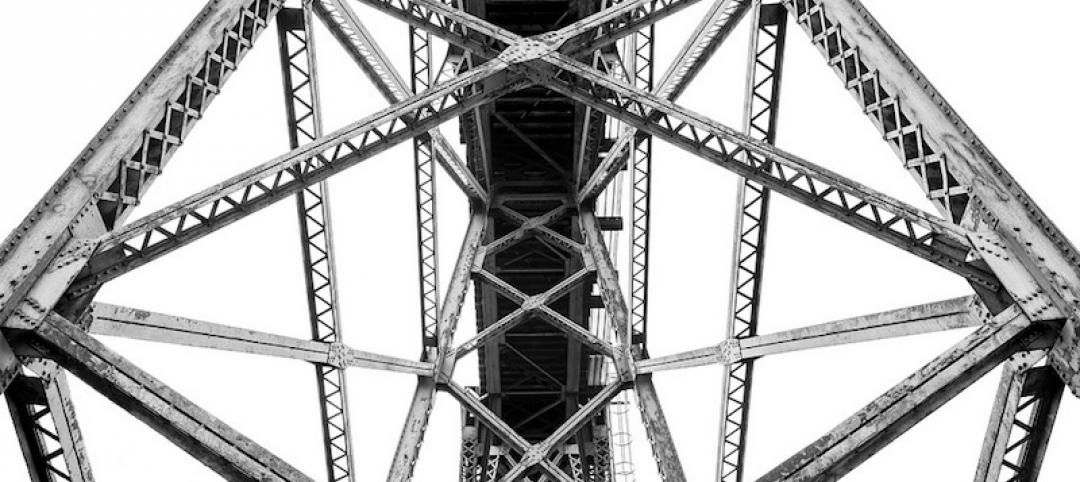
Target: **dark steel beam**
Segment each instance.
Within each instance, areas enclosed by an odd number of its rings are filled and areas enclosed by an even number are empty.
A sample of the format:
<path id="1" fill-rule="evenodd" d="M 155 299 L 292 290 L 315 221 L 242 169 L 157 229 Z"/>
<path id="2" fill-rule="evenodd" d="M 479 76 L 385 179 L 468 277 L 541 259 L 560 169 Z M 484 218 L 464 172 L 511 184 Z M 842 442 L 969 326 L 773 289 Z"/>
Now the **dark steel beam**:
<path id="1" fill-rule="evenodd" d="M 1017 482 L 1035 482 L 1038 478 L 1065 385 L 1050 366 L 1032 366 L 1046 357 L 1047 350 L 1023 351 L 1013 355 L 1005 365 L 984 441 L 975 478 L 975 482 L 996 482 L 1002 479 Z"/>
<path id="2" fill-rule="evenodd" d="M 439 278 L 436 179 L 435 166 L 436 150 L 443 151 L 450 147 L 441 134 L 436 132 L 427 136 L 418 136 L 413 139 L 414 177 L 419 293 L 422 355 L 425 359 L 435 356 L 433 350 L 437 348 L 437 329 L 439 306 Z M 435 81 L 432 69 L 433 59 L 432 35 L 411 26 L 408 31 L 410 56 L 411 92 L 422 92 L 431 87 Z M 458 157 L 452 149 L 449 154 L 439 154 L 439 159 L 452 156 L 455 163 L 464 167 L 468 182 L 477 189 L 481 189 L 477 180 Z M 475 198 L 480 202 L 486 202 L 486 192 L 481 192 Z"/>
<path id="3" fill-rule="evenodd" d="M 737 340 L 756 335 L 763 277 L 769 209 L 770 190 L 756 182 L 740 178 L 738 182 L 728 309 L 725 330 L 727 340 Z M 753 139 L 775 145 L 785 48 L 787 16 L 782 6 L 775 3 L 757 3 L 752 15 L 743 116 L 743 132 Z M 744 475 L 744 463 L 750 416 L 750 407 L 753 376 L 753 359 L 731 363 L 723 370 L 721 378 L 722 396 L 720 406 L 720 436 L 716 471 L 718 482 L 742 482 Z"/>
<path id="4" fill-rule="evenodd" d="M 0 394 L 4 393 L 13 380 L 22 373 L 22 366 L 10 345 L 3 334 L 0 334 Z"/>
<path id="5" fill-rule="evenodd" d="M 328 344 L 341 343 L 341 325 L 337 288 L 336 265 L 328 183 L 323 181 L 300 190 L 296 196 L 310 329 L 314 340 Z M 277 15 L 278 34 L 290 150 L 322 137 L 321 97 L 310 8 L 283 8 Z M 344 367 L 327 363 L 315 363 L 315 371 L 327 474 L 329 482 L 354 481 L 354 465 L 346 380 Z"/>
<path id="6" fill-rule="evenodd" d="M 65 374 L 54 362 L 41 359 L 27 359 L 27 366 L 35 374 L 23 373 L 12 386 L 6 397 L 29 473 L 33 482 L 94 482 L 81 431 L 77 422 Z"/>

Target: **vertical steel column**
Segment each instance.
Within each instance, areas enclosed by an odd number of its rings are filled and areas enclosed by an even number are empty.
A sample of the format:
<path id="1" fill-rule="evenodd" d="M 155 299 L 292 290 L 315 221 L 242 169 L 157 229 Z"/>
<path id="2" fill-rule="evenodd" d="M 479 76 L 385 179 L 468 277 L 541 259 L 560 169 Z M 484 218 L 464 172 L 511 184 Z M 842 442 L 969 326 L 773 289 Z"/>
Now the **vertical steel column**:
<path id="1" fill-rule="evenodd" d="M 649 219 L 652 141 L 652 135 L 640 133 L 641 141 L 634 144 L 631 173 L 632 194 L 631 257 L 630 317 L 631 339 L 634 344 L 646 351 L 647 304 L 649 237 Z M 653 64 L 655 24 L 638 31 L 629 39 L 633 50 L 632 70 L 634 75 L 633 85 L 649 92 L 653 90 L 654 76 Z"/>
<path id="2" fill-rule="evenodd" d="M 460 456 L 460 471 L 459 482 L 476 482 L 481 474 L 481 467 L 479 461 L 479 451 L 483 448 L 480 446 L 478 424 L 475 416 L 462 406 L 462 438 Z"/>
<path id="3" fill-rule="evenodd" d="M 94 482 L 79 426 L 76 421 L 65 374 L 54 362 L 41 360 L 33 363 L 32 368 L 39 376 L 20 375 L 6 393 L 8 405 L 32 482 Z"/>
<path id="4" fill-rule="evenodd" d="M 432 356 L 437 343 L 435 329 L 438 318 L 438 266 L 437 245 L 435 160 L 433 155 L 431 135 L 424 134 L 413 138 L 417 225 L 418 261 L 419 266 L 422 336 L 425 361 Z M 412 92 L 417 93 L 428 89 L 433 82 L 431 33 L 409 26 L 409 33 L 411 84 Z"/>
<path id="5" fill-rule="evenodd" d="M 740 178 L 737 193 L 737 207 L 728 316 L 726 323 L 726 336 L 731 339 L 755 336 L 757 329 L 770 191 L 756 182 Z M 744 130 L 750 137 L 771 143 L 775 141 L 787 16 L 782 4 L 758 4 L 753 13 L 744 110 Z M 716 477 L 718 482 L 742 482 L 749 414 L 753 361 L 745 360 L 728 365 L 723 373 L 720 428 Z"/>
<path id="6" fill-rule="evenodd" d="M 340 312 L 338 304 L 330 212 L 327 185 L 325 181 L 305 188 L 296 195 L 310 320 L 313 340 L 336 344 L 341 340 Z M 277 16 L 280 51 L 291 149 L 322 136 L 322 128 L 314 40 L 311 34 L 311 10 L 306 8 L 283 8 Z M 329 364 L 315 364 L 322 421 L 327 472 L 330 482 L 353 480 L 352 444 L 349 423 L 345 373 L 342 367 Z"/>
<path id="7" fill-rule="evenodd" d="M 1019 352 L 1006 363 L 984 442 L 975 478 L 975 482 L 1033 482 L 1037 480 L 1064 389 L 1064 383 L 1050 366 L 1031 366 L 1046 356 L 1045 350 L 1031 352 Z"/>

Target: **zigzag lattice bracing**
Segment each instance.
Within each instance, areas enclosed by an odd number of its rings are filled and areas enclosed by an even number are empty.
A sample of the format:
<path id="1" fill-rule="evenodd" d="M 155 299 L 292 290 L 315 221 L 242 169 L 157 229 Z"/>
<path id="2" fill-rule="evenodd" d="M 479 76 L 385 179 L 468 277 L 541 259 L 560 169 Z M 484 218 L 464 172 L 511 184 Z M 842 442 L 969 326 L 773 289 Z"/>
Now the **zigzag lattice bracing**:
<path id="1" fill-rule="evenodd" d="M 211 0 L 107 124 L 0 249 L 0 381 L 32 481 L 94 480 L 65 377 L 70 372 L 227 480 L 308 481 L 312 479 L 104 345 L 97 334 L 274 357 L 315 367 L 327 481 L 353 481 L 371 462 L 353 449 L 352 431 L 368 414 L 349 414 L 345 371 L 355 367 L 405 374 L 417 380 L 386 480 L 412 481 L 437 398 L 454 399 L 462 409 L 458 466 L 442 472 L 462 482 L 528 481 L 619 482 L 632 481 L 639 466 L 628 458 L 631 433 L 644 432 L 662 481 L 687 481 L 654 372 L 721 364 L 723 400 L 716 481 L 744 481 L 754 363 L 764 356 L 961 328 L 975 328 L 948 350 L 757 480 L 761 482 L 835 480 L 844 476 L 1001 363 L 1005 368 L 975 472 L 977 482 L 1037 479 L 1066 386 L 1080 394 L 1080 256 L 857 0 L 714 1 L 659 80 L 653 79 L 659 23 L 697 0 L 469 0 L 355 0 L 408 25 L 408 81 L 346 0 Z M 303 339 L 95 301 L 101 286 L 287 198 L 296 201 L 311 337 Z M 761 335 L 758 329 L 770 196 L 784 196 L 965 279 L 976 294 Z M 413 151 L 418 298 L 421 327 L 418 361 L 359 350 L 344 344 L 334 242 L 328 189 L 339 173 L 409 140 Z M 731 288 L 724 340 L 685 352 L 651 357 L 647 332 L 671 325 L 648 312 L 651 211 L 658 141 L 671 144 L 739 176 Z M 927 213 L 775 146 L 788 17 L 803 30 L 939 211 Z M 276 22 L 291 150 L 131 223 L 125 221 L 265 30 Z M 675 103 L 744 18 L 752 22 L 743 130 L 734 129 Z M 390 106 L 332 132 L 323 132 L 315 39 L 324 28 Z M 469 202 L 469 221 L 446 286 L 440 285 L 435 180 L 441 167 Z M 476 353 L 477 386 L 462 387 L 455 373 Z M 438 129 L 456 118 L 464 154 Z M 455 336 L 462 319 L 476 323 L 476 335 L 462 341 Z M 630 405 L 637 405 L 642 427 L 628 429 Z M 471 300 L 476 305 L 474 321 L 463 308 Z"/>

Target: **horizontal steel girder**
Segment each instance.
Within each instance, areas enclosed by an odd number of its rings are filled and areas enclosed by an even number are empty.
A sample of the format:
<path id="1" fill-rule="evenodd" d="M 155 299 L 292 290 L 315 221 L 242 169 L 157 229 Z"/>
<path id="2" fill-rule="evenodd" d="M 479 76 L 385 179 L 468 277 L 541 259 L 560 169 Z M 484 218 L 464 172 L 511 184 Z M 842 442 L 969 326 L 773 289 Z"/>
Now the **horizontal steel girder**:
<path id="1" fill-rule="evenodd" d="M 333 343 L 301 339 L 121 306 L 102 303 L 93 303 L 91 310 L 92 321 L 88 331 L 93 334 L 203 348 L 299 360 L 341 368 L 354 367 L 430 376 L 433 372 L 434 364 L 367 352 L 349 347 L 339 342 Z"/>
<path id="2" fill-rule="evenodd" d="M 638 374 L 716 364 L 731 364 L 767 356 L 817 348 L 828 347 L 978 326 L 986 322 L 988 313 L 974 295 L 861 316 L 769 334 L 728 339 L 719 345 L 640 361 L 637 366 Z"/>
<path id="3" fill-rule="evenodd" d="M 312 480 L 173 390 L 109 349 L 77 326 L 56 314 L 50 314 L 34 332 L 26 334 L 32 347 L 52 359 L 108 398 L 163 435 L 179 447 L 227 479 L 241 481 L 308 481 Z"/>

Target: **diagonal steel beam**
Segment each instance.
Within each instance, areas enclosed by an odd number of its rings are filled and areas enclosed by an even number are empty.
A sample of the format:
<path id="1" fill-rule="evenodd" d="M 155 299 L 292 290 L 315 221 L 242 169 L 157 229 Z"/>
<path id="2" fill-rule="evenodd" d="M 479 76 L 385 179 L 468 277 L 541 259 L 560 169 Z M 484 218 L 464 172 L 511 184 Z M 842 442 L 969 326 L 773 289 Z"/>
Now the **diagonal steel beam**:
<path id="1" fill-rule="evenodd" d="M 622 382 L 616 381 L 607 385 L 582 406 L 578 407 L 574 414 L 565 421 L 550 435 L 542 441 L 529 447 L 522 459 L 509 470 L 502 480 L 509 481 L 517 480 L 518 474 L 524 474 L 530 467 L 539 466 L 555 476 L 557 480 L 567 480 L 574 482 L 570 477 L 548 458 L 553 453 L 563 444 L 582 429 L 587 424 L 617 396 L 625 387 Z"/>
<path id="2" fill-rule="evenodd" d="M 453 338 L 466 297 L 473 266 L 483 240 L 487 222 L 487 213 L 475 205 L 466 232 L 440 312 L 437 326 L 438 344 L 433 377 L 420 377 L 395 453 L 387 479 L 391 482 L 407 481 L 411 478 L 435 400 L 437 381 L 444 383 L 450 380 L 456 360 L 453 356 Z"/>
<path id="3" fill-rule="evenodd" d="M 452 382 L 447 383 L 447 390 L 460 402 L 462 406 L 515 451 L 522 455 L 520 459 L 499 481 L 517 481 L 531 468 L 535 466 L 542 468 L 548 475 L 558 480 L 570 480 L 567 475 L 547 458 L 572 436 L 583 427 L 616 396 L 625 388 L 624 383 L 616 381 L 607 385 L 602 389 L 544 440 L 535 444 L 531 444 L 481 402 L 473 393 Z"/>
<path id="4" fill-rule="evenodd" d="M 72 278 L 87 262 L 85 252 L 93 249 L 96 239 L 120 225 L 206 110 L 280 6 L 281 0 L 213 0 L 207 4 L 49 191 L 0 247 L 0 324 L 10 324 L 9 319 L 17 309 L 20 317 L 40 321 L 58 301 Z"/>
<path id="5" fill-rule="evenodd" d="M 411 25 L 425 30 L 456 46 L 461 47 L 483 58 L 494 58 L 505 48 L 521 40 L 520 36 L 448 4 L 430 0 L 358 0 L 363 3 Z M 603 46 L 617 41 L 696 2 L 698 0 L 679 0 L 649 1 L 636 0 L 632 2 L 622 2 L 563 28 L 534 37 L 531 41 L 535 46 L 562 47 L 566 55 L 573 57 L 589 53 Z M 597 41 L 578 45 L 572 39 L 591 30 L 599 32 Z"/>
<path id="6" fill-rule="evenodd" d="M 13 380 L 21 374 L 22 370 L 22 366 L 4 335 L 0 334 L 0 394 L 4 393 Z"/>
<path id="7" fill-rule="evenodd" d="M 324 181 L 300 190 L 296 197 L 310 328 L 313 340 L 333 344 L 341 341 L 341 324 L 328 182 Z M 277 15 L 278 34 L 290 150 L 317 139 L 323 135 L 320 89 L 310 8 L 283 8 Z M 354 463 L 347 392 L 347 382 L 343 368 L 329 361 L 314 364 L 323 437 L 324 456 L 329 482 L 354 481 Z"/>
<path id="8" fill-rule="evenodd" d="M 518 80 L 484 88 L 483 81 L 503 73 L 508 63 L 494 60 L 449 81 L 327 135 L 313 142 L 213 186 L 184 200 L 151 214 L 112 234 L 102 241 L 89 271 L 76 280 L 68 293 L 75 296 L 87 293 L 103 283 L 247 216 L 267 206 L 378 154 L 476 106 L 527 85 L 528 81 Z"/>
<path id="9" fill-rule="evenodd" d="M 877 21 L 858 0 L 784 0 L 785 5 L 828 61 L 864 112 L 878 128 L 909 171 L 941 212 L 951 221 L 976 229 L 994 230 L 1006 240 L 1015 237 L 1031 262 L 1018 271 L 1028 275 L 1016 278 L 999 276 L 1010 284 L 1007 291 L 1023 296 L 1030 284 L 1025 278 L 1044 278 L 1057 307 L 1067 319 L 1061 340 L 1050 355 L 1051 365 L 1061 373 L 1074 393 L 1080 394 L 1080 294 L 1080 253 L 1015 180 Z"/>
<path id="10" fill-rule="evenodd" d="M 996 292 L 1000 287 L 994 275 L 968 262 L 966 256 L 971 247 L 965 230 L 893 198 L 791 154 L 756 140 L 712 120 L 638 89 L 615 82 L 585 65 L 560 55 L 548 55 L 545 59 L 558 70 L 552 73 L 529 72 L 537 81 L 560 93 L 597 108 L 614 117 L 755 182 L 902 249 L 955 272 L 975 283 Z"/>
<path id="11" fill-rule="evenodd" d="M 1060 323 L 1033 323 L 1014 305 L 1000 314 L 955 345 L 820 438 L 761 477 L 758 482 L 797 481 L 831 481 L 839 479 L 876 453 L 1018 350 L 1047 348 L 1060 328 Z"/>
<path id="12" fill-rule="evenodd" d="M 977 326 L 984 324 L 989 314 L 974 295 L 866 315 L 769 334 L 749 336 L 727 340 L 715 346 L 639 361 L 637 367 L 639 373 L 648 373 L 666 370 L 695 367 L 719 363 L 731 365 L 769 355 L 774 355 L 809 349 L 827 347 Z"/>
<path id="13" fill-rule="evenodd" d="M 621 346 L 614 359 L 620 379 L 624 381 L 633 380 L 641 415 L 662 481 L 685 481 L 686 479 L 670 430 L 650 375 L 634 375 L 632 366 L 625 366 L 621 364 L 633 364 L 632 358 L 638 358 L 644 355 L 639 347 L 634 347 L 631 339 L 627 308 L 613 263 L 604 244 L 596 216 L 587 206 L 583 206 L 579 214 L 581 230 L 585 238 L 587 249 L 596 265 L 599 288 L 604 305 Z"/>
<path id="14" fill-rule="evenodd" d="M 750 0 L 717 0 L 707 12 L 667 69 L 656 87 L 649 89 L 661 98 L 674 101 L 681 95 L 715 52 L 733 30 L 754 2 Z M 599 195 L 626 163 L 633 144 L 641 142 L 640 136 L 635 128 L 622 133 L 603 157 L 602 161 L 578 194 L 579 201 L 594 198 Z"/>
<path id="15" fill-rule="evenodd" d="M 8 404 L 31 479 L 35 482 L 58 482 L 62 480 L 73 482 L 90 482 L 94 480 L 80 429 L 76 419 L 65 374 L 54 362 L 41 359 L 29 359 L 26 364 L 34 374 L 23 373 L 7 394 Z"/>
<path id="16" fill-rule="evenodd" d="M 957 273 L 990 292 L 999 292 L 1001 287 L 994 275 L 968 261 L 967 255 L 971 248 L 967 231 L 939 218 L 782 150 L 752 139 L 728 127 L 648 93 L 612 80 L 602 73 L 553 50 L 556 45 L 532 39 L 521 39 L 512 33 L 450 7 L 427 0 L 415 0 L 416 9 L 406 11 L 388 10 L 413 24 L 482 55 L 493 55 L 493 45 L 514 43 L 531 45 L 530 56 L 545 64 L 521 63 L 514 67 L 541 84 L 686 150 L 889 243 Z M 459 22 L 466 22 L 471 32 L 487 35 L 479 40 L 461 35 L 435 20 L 461 28 Z M 386 10 L 388 4 L 364 0 Z M 419 16 L 421 12 L 435 19 Z"/>
<path id="17" fill-rule="evenodd" d="M 991 415 L 974 480 L 978 482 L 996 482 L 1002 479 L 1019 482 L 1033 482 L 1037 480 L 1062 396 L 1064 384 L 1050 366 L 1032 366 L 1046 357 L 1046 350 L 1035 350 L 1017 353 L 1006 363 Z"/>
<path id="18" fill-rule="evenodd" d="M 75 325 L 55 313 L 49 315 L 35 331 L 27 334 L 29 343 L 89 385 L 163 435 L 179 447 L 227 479 L 241 481 L 308 481 L 312 480 L 173 390 L 109 349 Z"/>
<path id="19" fill-rule="evenodd" d="M 725 335 L 729 341 L 757 335 L 758 315 L 761 301 L 769 211 L 770 191 L 760 184 L 744 179 L 738 179 L 733 248 Z M 782 6 L 775 3 L 758 3 L 752 15 L 743 118 L 743 131 L 752 138 L 775 145 L 785 49 L 787 16 Z M 742 482 L 744 474 L 744 464 L 749 425 L 753 376 L 753 360 L 744 360 L 730 364 L 722 370 L 719 437 L 716 474 L 718 482 Z"/>
<path id="20" fill-rule="evenodd" d="M 561 49 L 569 54 L 590 53 L 612 44 L 628 35 L 646 28 L 667 17 L 697 2 L 697 0 L 633 0 L 616 3 L 587 17 L 572 23 L 558 30 L 559 34 L 569 40 Z"/>
<path id="21" fill-rule="evenodd" d="M 434 367 L 432 363 L 421 362 L 368 352 L 349 347 L 340 342 L 329 342 L 318 340 L 306 340 L 122 306 L 103 303 L 93 303 L 91 311 L 92 320 L 88 331 L 93 334 L 211 349 L 306 361 L 342 369 L 350 367 L 355 367 L 418 375 L 431 376 Z"/>
<path id="22" fill-rule="evenodd" d="M 401 102 L 415 93 L 420 92 L 430 87 L 430 83 L 411 88 L 399 74 L 397 70 L 362 23 L 354 10 L 341 0 L 314 0 L 312 4 L 313 9 L 331 33 L 372 82 L 387 101 L 391 103 Z M 433 129 L 424 136 L 430 139 L 432 149 L 436 159 L 452 179 L 470 198 L 484 203 L 488 202 L 488 194 L 451 145 L 438 129 Z"/>

